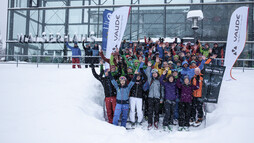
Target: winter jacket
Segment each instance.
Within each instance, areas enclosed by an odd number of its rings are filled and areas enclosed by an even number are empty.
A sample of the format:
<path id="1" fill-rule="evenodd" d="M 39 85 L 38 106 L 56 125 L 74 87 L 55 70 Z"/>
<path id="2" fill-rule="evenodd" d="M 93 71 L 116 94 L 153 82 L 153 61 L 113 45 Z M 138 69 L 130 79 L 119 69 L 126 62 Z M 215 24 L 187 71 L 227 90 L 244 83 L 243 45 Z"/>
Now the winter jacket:
<path id="1" fill-rule="evenodd" d="M 188 76 L 189 78 L 190 81 L 191 79 L 195 74 L 195 69 L 190 69 L 189 67 L 185 68 L 183 67 L 181 72 L 182 78 L 183 80 L 184 76 Z M 201 71 L 203 68 L 205 63 L 205 59 L 204 61 L 203 59 L 199 67 Z M 186 63 L 189 64 L 185 61 L 184 60 L 183 65 Z"/>
<path id="2" fill-rule="evenodd" d="M 81 51 L 79 47 L 78 46 L 76 47 L 72 47 L 67 43 L 69 42 L 66 42 L 66 46 L 70 49 L 72 50 L 72 54 L 73 58 L 77 58 L 74 56 L 81 56 Z"/>
<path id="3" fill-rule="evenodd" d="M 163 84 L 165 93 L 164 98 L 166 100 L 171 100 L 175 101 L 178 97 L 178 90 L 176 84 L 176 82 L 173 82 L 171 83 L 167 81 L 165 83 L 163 80 L 165 77 L 165 75 L 162 75 L 160 78 L 160 82 L 162 86 Z"/>
<path id="4" fill-rule="evenodd" d="M 104 89 L 105 97 L 111 97 L 116 96 L 116 90 L 112 84 L 110 79 L 109 76 L 103 77 L 102 76 L 102 72 L 103 74 L 102 70 L 100 75 L 99 76 L 96 72 L 94 66 L 90 66 L 92 67 L 92 73 L 96 79 L 100 81 Z"/>
<path id="5" fill-rule="evenodd" d="M 156 62 L 154 66 L 154 68 L 158 70 L 160 76 L 161 74 L 162 76 L 163 71 L 164 73 L 165 68 L 163 68 L 159 69 L 158 65 L 160 64 Z M 168 71 L 167 75 L 168 77 L 171 73 L 171 70 L 169 68 Z"/>
<path id="6" fill-rule="evenodd" d="M 158 78 L 154 79 L 151 75 L 151 67 L 147 67 L 146 71 L 146 75 L 148 79 L 148 82 L 150 86 L 149 91 L 149 93 L 148 97 L 150 98 L 154 98 L 161 99 L 160 88 L 161 88 L 160 86 L 160 82 Z"/>
<path id="7" fill-rule="evenodd" d="M 85 46 L 85 42 L 83 41 L 82 45 L 85 52 L 85 56 L 92 56 L 92 51 L 90 46 Z"/>
<path id="8" fill-rule="evenodd" d="M 196 86 L 197 84 L 197 80 L 199 84 L 199 89 L 193 91 L 193 96 L 196 97 L 202 97 L 202 91 L 203 79 L 202 74 L 198 75 L 194 75 L 194 76 L 191 81 L 191 84 Z"/>
<path id="9" fill-rule="evenodd" d="M 222 58 L 223 50 L 224 47 L 215 47 L 217 48 L 213 47 L 212 54 L 216 54 L 218 56 L 215 58 Z"/>
<path id="10" fill-rule="evenodd" d="M 131 82 L 127 85 L 126 83 L 124 86 L 119 86 L 118 84 L 112 76 L 110 72 L 109 71 L 109 76 L 111 80 L 111 82 L 115 88 L 117 92 L 117 96 L 116 99 L 118 104 L 129 104 L 129 95 L 130 91 L 136 80 L 137 75 L 135 75 Z"/>
<path id="11" fill-rule="evenodd" d="M 143 91 L 144 93 L 143 87 L 146 81 L 147 81 L 147 77 L 143 70 L 144 69 L 140 69 L 140 70 L 142 74 L 142 76 L 140 80 L 138 81 L 137 79 L 134 85 L 131 89 L 130 94 L 131 97 L 143 98 Z M 143 80 L 142 78 L 143 76 Z"/>
<path id="12" fill-rule="evenodd" d="M 192 101 L 192 97 L 193 99 L 192 95 L 193 91 L 199 89 L 199 83 L 195 86 L 196 85 L 191 85 L 181 84 L 180 80 L 178 78 L 176 85 L 177 83 L 177 87 L 180 89 L 181 89 L 180 103 L 181 102 L 186 102 L 191 103 Z"/>

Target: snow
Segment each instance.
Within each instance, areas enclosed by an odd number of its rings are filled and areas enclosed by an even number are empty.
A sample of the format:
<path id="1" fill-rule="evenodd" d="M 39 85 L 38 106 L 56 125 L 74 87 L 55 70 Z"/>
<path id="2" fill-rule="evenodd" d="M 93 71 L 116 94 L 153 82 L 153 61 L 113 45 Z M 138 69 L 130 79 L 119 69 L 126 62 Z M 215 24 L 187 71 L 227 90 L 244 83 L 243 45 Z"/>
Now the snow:
<path id="1" fill-rule="evenodd" d="M 251 143 L 254 127 L 254 117 L 253 104 L 254 98 L 252 90 L 254 83 L 253 79 L 254 75 L 254 70 L 245 70 L 245 71 L 234 69 L 232 74 L 236 77 L 237 81 L 231 81 L 223 82 L 220 95 L 219 102 L 217 105 L 210 105 L 209 108 L 217 107 L 214 111 L 207 116 L 207 124 L 206 128 L 201 127 L 192 129 L 188 132 L 182 132 L 174 131 L 170 133 L 153 130 L 149 131 L 139 128 L 134 130 L 128 131 L 121 127 L 114 126 L 104 121 L 103 114 L 103 92 L 102 87 L 98 81 L 92 76 L 91 69 L 71 69 L 71 65 L 63 65 L 58 69 L 56 65 L 40 65 L 38 69 L 35 65 L 24 64 L 17 67 L 14 65 L 0 65 L 0 139 L 1 143 L 75 143 L 101 143 L 108 142 L 112 143 L 151 142 L 161 142 L 180 143 L 184 142 L 207 143 L 224 142 L 237 143 L 242 142 L 247 143 Z"/>

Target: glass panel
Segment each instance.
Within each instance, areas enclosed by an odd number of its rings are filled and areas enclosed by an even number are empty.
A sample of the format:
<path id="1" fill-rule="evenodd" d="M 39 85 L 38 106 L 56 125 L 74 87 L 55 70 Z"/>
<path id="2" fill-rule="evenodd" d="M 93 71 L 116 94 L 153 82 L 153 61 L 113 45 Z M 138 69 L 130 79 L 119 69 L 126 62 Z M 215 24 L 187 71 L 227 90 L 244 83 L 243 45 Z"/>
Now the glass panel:
<path id="1" fill-rule="evenodd" d="M 69 23 L 81 23 L 82 19 L 82 9 L 70 9 L 69 12 Z"/>
<path id="2" fill-rule="evenodd" d="M 25 11 L 16 11 L 14 14 L 14 18 L 13 33 L 13 38 L 16 39 L 17 39 L 17 35 L 22 33 L 24 35 L 26 31 L 25 32 L 26 28 L 26 19 L 25 17 L 27 12 Z"/>
<path id="3" fill-rule="evenodd" d="M 54 22 L 54 24 L 65 23 L 65 10 L 61 10 L 60 9 L 56 10 L 46 10 L 45 23 L 49 23 L 53 24 Z"/>
<path id="4" fill-rule="evenodd" d="M 70 3 L 71 6 L 81 6 L 83 2 L 81 1 L 83 0 L 71 0 Z"/>
<path id="5" fill-rule="evenodd" d="M 64 34 L 64 26 L 60 26 L 54 25 L 52 26 L 49 25 L 45 26 L 45 31 L 47 34 L 51 33 L 56 34 L 57 33 Z"/>

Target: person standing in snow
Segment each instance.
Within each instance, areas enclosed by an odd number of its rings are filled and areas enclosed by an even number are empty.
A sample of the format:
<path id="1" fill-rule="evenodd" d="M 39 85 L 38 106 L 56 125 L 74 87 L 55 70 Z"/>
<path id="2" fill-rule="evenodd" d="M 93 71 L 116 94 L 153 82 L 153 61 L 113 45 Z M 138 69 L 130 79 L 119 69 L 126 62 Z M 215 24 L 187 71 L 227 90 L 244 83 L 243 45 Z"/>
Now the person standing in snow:
<path id="1" fill-rule="evenodd" d="M 152 64 L 150 60 L 148 63 L 148 66 L 146 70 L 146 74 L 148 79 L 149 86 L 150 84 L 148 99 L 147 98 L 148 106 L 148 130 L 152 129 L 153 121 L 153 114 L 154 116 L 154 125 L 155 129 L 158 129 L 159 115 L 159 111 L 160 103 L 162 103 L 160 91 L 161 87 L 160 88 L 159 74 L 157 69 L 151 69 Z M 151 75 L 152 73 L 152 77 Z"/>
<path id="2" fill-rule="evenodd" d="M 160 82 L 164 87 L 165 94 L 164 98 L 164 102 L 165 114 L 163 121 L 163 129 L 166 130 L 172 131 L 173 120 L 175 109 L 176 101 L 179 100 L 178 97 L 178 90 L 176 86 L 176 81 L 175 83 L 173 75 L 169 75 L 169 76 L 166 80 L 166 82 L 165 82 L 162 80 L 166 77 L 167 71 L 168 70 L 165 70 L 160 78 Z"/>
<path id="3" fill-rule="evenodd" d="M 191 114 L 190 125 L 199 126 L 201 123 L 202 122 L 204 113 L 203 112 L 203 105 L 202 90 L 203 78 L 199 68 L 195 68 L 195 74 L 191 81 L 192 86 L 193 85 L 197 85 L 199 82 L 199 86 L 200 88 L 198 89 L 193 91 L 193 95 L 192 106 Z M 196 121 L 196 113 L 198 118 Z"/>
<path id="4" fill-rule="evenodd" d="M 130 83 L 127 86 L 127 80 L 125 76 L 122 76 L 119 78 L 120 84 L 119 86 L 118 84 L 112 76 L 110 71 L 109 74 L 109 75 L 111 82 L 115 88 L 117 92 L 116 102 L 117 102 L 116 106 L 113 120 L 113 124 L 117 126 L 118 124 L 119 119 L 122 112 L 122 117 L 121 126 L 126 127 L 127 120 L 128 116 L 129 108 L 129 95 L 130 91 L 136 80 L 138 72 L 137 71 L 136 69 L 135 74 L 135 75 Z"/>
<path id="5" fill-rule="evenodd" d="M 93 62 L 91 65 L 92 71 L 92 73 L 96 79 L 100 81 L 103 86 L 105 95 L 105 103 L 107 112 L 108 122 L 112 124 L 113 123 L 113 119 L 115 110 L 116 102 L 116 90 L 112 84 L 110 79 L 108 75 L 109 69 L 105 69 L 105 72 L 102 68 L 100 75 L 97 74 L 94 67 L 94 66 Z M 105 73 L 105 77 L 101 76 L 103 75 L 103 71 Z"/>
<path id="6" fill-rule="evenodd" d="M 131 89 L 130 94 L 130 115 L 129 113 L 130 120 L 132 125 L 130 126 L 134 127 L 135 125 L 135 108 L 137 111 L 138 121 L 138 125 L 142 125 L 143 113 L 142 109 L 143 105 L 143 100 L 142 102 L 143 94 L 144 94 L 143 87 L 147 79 L 147 77 L 145 73 L 144 72 L 143 68 L 140 68 L 141 74 L 141 76 L 139 73 L 136 79 L 136 81 L 134 85 Z"/>
<path id="7" fill-rule="evenodd" d="M 79 69 L 80 67 L 81 69 L 80 61 L 80 57 L 76 57 L 79 56 L 81 56 L 81 51 L 79 47 L 78 48 L 78 43 L 76 42 L 74 42 L 74 47 L 72 47 L 67 43 L 69 42 L 66 42 L 66 46 L 70 49 L 72 50 L 72 65 L 73 63 L 72 68 L 76 68 L 76 63 Z"/>
<path id="8" fill-rule="evenodd" d="M 179 118 L 178 123 L 179 121 L 179 126 L 178 131 L 182 131 L 183 129 L 187 131 L 189 131 L 189 125 L 190 127 L 189 121 L 190 123 L 191 109 L 192 95 L 193 91 L 199 89 L 199 82 L 197 82 L 196 86 L 190 84 L 190 81 L 188 76 L 185 76 L 184 78 L 184 82 L 183 85 L 180 81 L 180 79 L 177 80 L 177 84 L 176 82 L 178 88 L 181 89 L 181 93 L 179 105 Z"/>

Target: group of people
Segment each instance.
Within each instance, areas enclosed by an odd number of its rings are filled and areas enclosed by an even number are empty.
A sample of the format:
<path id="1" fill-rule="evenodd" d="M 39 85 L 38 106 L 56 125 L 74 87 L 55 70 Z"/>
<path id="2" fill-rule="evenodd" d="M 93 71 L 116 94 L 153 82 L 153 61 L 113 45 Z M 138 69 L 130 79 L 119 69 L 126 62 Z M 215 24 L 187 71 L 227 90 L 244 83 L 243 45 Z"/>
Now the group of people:
<path id="1" fill-rule="evenodd" d="M 181 42 L 166 43 L 162 40 L 154 42 L 152 40 L 145 37 L 145 43 L 137 43 L 129 42 L 128 46 L 123 42 L 121 47 L 112 53 L 110 58 L 105 58 L 103 51 L 99 50 L 99 55 L 101 56 L 100 67 L 100 74 L 96 73 L 95 67 L 93 61 L 91 64 L 92 72 L 95 78 L 99 80 L 103 85 L 105 96 L 105 102 L 108 120 L 108 122 L 118 126 L 119 119 L 121 119 L 121 126 L 126 127 L 127 119 L 129 118 L 132 127 L 141 126 L 143 122 L 143 117 L 148 120 L 148 124 L 147 129 L 149 130 L 153 128 L 158 129 L 159 121 L 159 114 L 163 111 L 164 116 L 163 121 L 163 129 L 166 130 L 172 131 L 172 126 L 178 124 L 178 131 L 189 130 L 189 125 L 198 126 L 202 123 L 204 116 L 202 89 L 202 85 L 203 81 L 202 72 L 205 64 L 211 64 L 222 65 L 221 60 L 214 60 L 214 58 L 223 58 L 224 52 L 223 46 L 219 47 L 217 43 L 211 48 L 207 42 L 204 46 L 198 41 L 193 44 L 189 42 L 185 43 Z M 108 68 L 104 67 L 105 63 L 109 65 Z M 164 105 L 163 109 L 160 105 Z"/>

